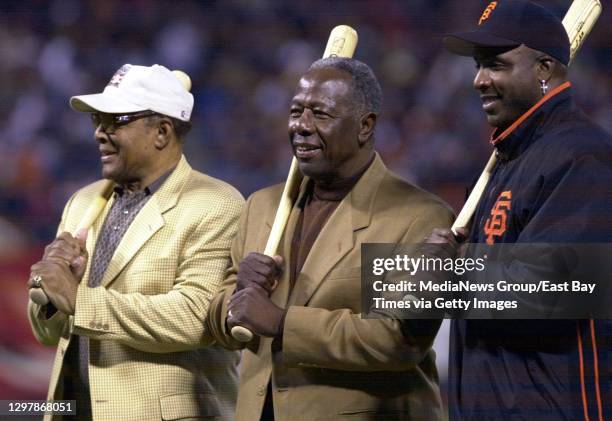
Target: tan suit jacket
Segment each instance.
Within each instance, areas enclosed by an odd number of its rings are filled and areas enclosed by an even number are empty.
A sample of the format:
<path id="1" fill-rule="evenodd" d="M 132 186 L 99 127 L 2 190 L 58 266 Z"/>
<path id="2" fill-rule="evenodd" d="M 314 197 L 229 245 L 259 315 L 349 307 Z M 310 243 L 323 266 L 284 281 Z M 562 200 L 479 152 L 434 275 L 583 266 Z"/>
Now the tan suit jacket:
<path id="1" fill-rule="evenodd" d="M 287 267 L 271 297 L 276 304 L 287 309 L 282 344 L 267 338 L 253 340 L 243 354 L 236 420 L 251 420 L 258 419 L 264 404 L 268 383 L 271 378 L 275 416 L 276 421 L 351 419 L 443 419 L 434 354 L 431 348 L 436 327 L 430 336 L 411 342 L 402 335 L 398 322 L 386 319 L 361 319 L 360 249 L 361 243 L 378 242 L 420 242 L 435 227 L 450 226 L 453 217 L 447 206 L 436 197 L 413 186 L 391 173 L 378 157 L 330 217 L 315 242 L 290 295 Z M 241 346 L 227 334 L 225 327 L 228 300 L 234 290 L 238 263 L 250 252 L 264 249 L 283 186 L 278 185 L 257 192 L 250 197 L 241 218 L 239 231 L 232 247 L 232 266 L 219 294 L 214 298 L 207 321 L 217 340 L 228 348 Z M 288 265 L 290 246 L 300 209 L 294 206 L 279 251 Z"/>
<path id="2" fill-rule="evenodd" d="M 228 184 L 192 170 L 183 156 L 181 161 L 169 177 L 147 202 L 131 224 L 116 250 L 99 287 L 87 287 L 90 263 L 78 289 L 75 315 L 68 317 L 58 312 L 47 320 L 40 306 L 30 302 L 28 312 L 32 328 L 39 341 L 47 345 L 58 345 L 49 387 L 48 399 L 62 399 L 63 358 L 74 334 L 90 337 L 89 370 L 92 412 L 95 420 L 168 420 L 207 416 L 232 420 L 236 394 L 238 353 L 211 346 L 212 340 L 205 328 L 204 321 L 211 300 L 222 282 L 229 260 L 229 250 L 244 202 L 240 194 Z M 103 182 L 96 182 L 78 191 L 66 205 L 59 230 L 73 232 L 95 195 L 99 193 Z M 87 249 L 91 257 L 106 214 L 112 204 L 112 199 L 88 233 Z"/>

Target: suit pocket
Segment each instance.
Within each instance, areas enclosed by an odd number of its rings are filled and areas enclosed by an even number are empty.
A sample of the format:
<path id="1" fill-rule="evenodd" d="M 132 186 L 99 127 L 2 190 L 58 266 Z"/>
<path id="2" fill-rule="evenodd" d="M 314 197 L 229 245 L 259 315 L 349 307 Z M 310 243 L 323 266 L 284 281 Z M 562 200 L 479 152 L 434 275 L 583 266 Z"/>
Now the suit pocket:
<path id="1" fill-rule="evenodd" d="M 166 293 L 172 289 L 175 283 L 178 264 L 176 259 L 166 258 L 156 258 L 158 259 L 138 260 L 134 260 L 132 264 L 126 267 L 113 284 L 113 288 L 122 293 L 132 293 L 137 292 L 146 295 L 153 295 Z"/>
<path id="2" fill-rule="evenodd" d="M 162 257 L 153 257 L 155 258 L 139 259 L 134 259 L 131 265 L 126 266 L 125 270 L 131 275 L 146 275 L 157 274 L 166 277 L 170 277 L 174 278 L 179 264 L 178 260 L 174 258 Z"/>
<path id="3" fill-rule="evenodd" d="M 355 313 L 359 313 L 361 309 L 361 284 L 360 279 L 361 269 L 358 267 L 345 267 L 332 270 L 321 283 L 317 290 L 312 296 L 309 302 L 309 306 L 324 308 L 329 310 L 342 309 L 349 309 Z"/>
<path id="4" fill-rule="evenodd" d="M 216 396 L 211 393 L 181 393 L 179 394 L 165 395 L 160 397 L 161 416 L 163 420 L 178 420 L 187 418 L 210 417 L 217 417 L 221 415 L 220 405 Z"/>
<path id="5" fill-rule="evenodd" d="M 330 271 L 326 278 L 328 280 L 353 278 L 359 280 L 360 280 L 361 276 L 361 267 L 343 267 L 345 268 L 340 268 Z"/>
<path id="6" fill-rule="evenodd" d="M 409 411 L 393 410 L 365 409 L 356 409 L 354 410 L 348 410 L 340 412 L 336 418 L 337 419 L 345 419 L 370 421 L 373 420 L 406 420 L 423 419 L 434 420 L 437 418 L 422 418 L 414 417 Z"/>

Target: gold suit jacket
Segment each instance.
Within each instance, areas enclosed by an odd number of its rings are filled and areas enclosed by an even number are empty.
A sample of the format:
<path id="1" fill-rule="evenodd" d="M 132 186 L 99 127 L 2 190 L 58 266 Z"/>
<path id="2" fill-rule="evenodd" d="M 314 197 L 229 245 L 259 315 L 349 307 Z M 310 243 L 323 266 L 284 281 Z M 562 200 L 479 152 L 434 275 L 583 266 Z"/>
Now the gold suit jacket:
<path id="1" fill-rule="evenodd" d="M 174 171 L 146 203 L 129 227 L 116 250 L 99 287 L 87 287 L 90 263 L 78 289 L 75 315 L 67 317 L 59 311 L 47 320 L 44 309 L 30 301 L 28 312 L 34 334 L 41 343 L 57 347 L 47 399 L 62 399 L 63 358 L 74 334 L 89 337 L 89 373 L 93 420 L 159 420 L 188 419 L 205 416 L 226 420 L 232 419 L 235 402 L 238 354 L 211 345 L 213 341 L 205 328 L 204 320 L 212 298 L 219 288 L 228 265 L 231 241 L 236 232 L 238 219 L 244 204 L 242 196 L 228 184 L 193 170 L 183 156 Z M 58 232 L 66 231 L 73 232 L 93 198 L 99 193 L 103 182 L 97 182 L 78 190 L 65 207 Z M 87 234 L 87 249 L 91 257 L 104 220 L 112 204 L 112 198 Z"/>
<path id="2" fill-rule="evenodd" d="M 385 167 L 378 155 L 372 164 L 330 217 L 317 238 L 289 295 L 288 265 L 291 242 L 300 211 L 299 206 L 294 206 L 278 253 L 284 257 L 285 269 L 277 287 L 270 296 L 274 303 L 288 309 L 281 343 L 267 338 L 255 338 L 243 352 L 236 417 L 238 421 L 259 419 L 267 392 L 267 384 L 271 381 L 276 421 L 325 420 L 417 419 L 438 420 L 443 418 L 434 353 L 431 348 L 435 332 L 423 340 L 412 342 L 401 333 L 398 322 L 387 319 L 361 319 L 360 249 L 362 243 L 419 243 L 435 227 L 451 226 L 452 212 L 441 200 L 399 178 Z M 207 322 L 219 342 L 232 350 L 242 346 L 230 337 L 225 327 L 228 300 L 235 288 L 238 263 L 251 251 L 263 251 L 284 185 L 277 185 L 254 193 L 249 199 L 240 221 L 238 233 L 232 245 L 232 265 L 219 293 L 213 300 Z M 300 195 L 304 194 L 305 180 L 302 185 Z"/>

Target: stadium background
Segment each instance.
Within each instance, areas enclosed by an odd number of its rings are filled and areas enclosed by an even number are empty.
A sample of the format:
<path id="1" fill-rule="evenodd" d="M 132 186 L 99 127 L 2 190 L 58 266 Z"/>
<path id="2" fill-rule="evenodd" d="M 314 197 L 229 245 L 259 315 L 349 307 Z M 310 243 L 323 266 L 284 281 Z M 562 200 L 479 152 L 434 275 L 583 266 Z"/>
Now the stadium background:
<path id="1" fill-rule="evenodd" d="M 25 287 L 30 265 L 40 257 L 43 246 L 53 238 L 63 205 L 71 193 L 99 176 L 99 158 L 88 116 L 72 112 L 67 103 L 71 95 L 99 92 L 121 64 L 160 64 L 185 71 L 192 77 L 195 100 L 192 129 L 185 148 L 191 166 L 235 185 L 246 196 L 259 188 L 285 180 L 291 156 L 286 131 L 289 101 L 298 78 L 323 51 L 330 29 L 338 24 L 349 24 L 358 31 L 360 40 L 354 57 L 371 65 L 383 87 L 384 105 L 376 134 L 377 147 L 388 166 L 411 181 L 442 196 L 458 210 L 473 179 L 480 172 L 491 150 L 487 142 L 490 131 L 472 86 L 474 60 L 452 56 L 441 49 L 442 34 L 466 27 L 476 19 L 488 2 L 475 0 L 432 1 L 428 0 L 333 1 L 315 0 L 300 2 L 265 0 L 197 1 L 108 0 L 103 2 L 68 0 L 40 1 L 1 1 L 0 6 L 0 273 L 3 309 L 0 313 L 0 399 L 41 399 L 45 395 L 53 350 L 38 345 L 30 332 L 25 315 L 27 296 Z M 577 101 L 593 119 L 612 132 L 612 7 L 605 11 L 571 70 Z M 448 330 L 442 329 L 437 341 L 438 361 L 444 381 Z M 562 17 L 569 6 L 570 0 L 538 1 Z"/>

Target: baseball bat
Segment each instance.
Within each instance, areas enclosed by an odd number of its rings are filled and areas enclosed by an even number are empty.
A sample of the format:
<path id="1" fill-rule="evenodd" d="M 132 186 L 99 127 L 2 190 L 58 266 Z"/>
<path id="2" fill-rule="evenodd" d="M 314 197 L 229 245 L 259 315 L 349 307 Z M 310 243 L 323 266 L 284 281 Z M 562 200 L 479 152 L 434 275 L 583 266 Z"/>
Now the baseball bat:
<path id="1" fill-rule="evenodd" d="M 74 232 L 74 234 L 84 229 L 89 229 L 93 224 L 105 207 L 112 193 L 115 184 L 112 180 L 107 180 L 99 194 L 91 203 L 88 207 L 82 219 Z M 42 288 L 32 287 L 29 291 L 29 298 L 35 303 L 41 306 L 48 304 L 49 300 L 46 294 Z M 174 70 L 173 73 L 187 91 L 191 91 L 191 80 L 187 74 L 179 70 Z"/>
<path id="2" fill-rule="evenodd" d="M 106 205 L 107 202 L 113 190 L 114 184 L 111 180 L 107 180 L 104 185 L 98 196 L 96 196 L 87 209 L 83 217 L 74 232 L 75 234 L 83 229 L 89 229 L 93 224 Z M 48 304 L 49 300 L 46 294 L 42 288 L 32 287 L 29 291 L 29 296 L 32 301 L 41 306 Z"/>
<path id="3" fill-rule="evenodd" d="M 568 10 L 563 20 L 563 24 L 570 41 L 570 64 L 596 23 L 602 11 L 602 6 L 599 0 L 575 0 Z M 457 234 L 456 229 L 460 227 L 466 227 L 469 223 L 482 196 L 487 185 L 496 162 L 496 153 L 493 152 L 483 171 L 464 205 L 452 226 L 452 231 Z"/>
<path id="4" fill-rule="evenodd" d="M 602 6 L 600 0 L 574 0 L 567 12 L 563 20 L 563 24 L 568 34 L 570 42 L 570 64 L 575 56 L 595 25 L 602 11 Z"/>
<path id="5" fill-rule="evenodd" d="M 264 255 L 273 256 L 276 252 L 293 206 L 293 202 L 302 180 L 302 176 L 298 168 L 297 158 L 293 157 L 287 179 L 268 239 L 264 251 Z M 358 40 L 357 32 L 349 26 L 345 25 L 340 25 L 333 28 L 328 39 L 326 47 L 324 51 L 323 58 L 334 57 L 342 57 L 351 58 L 354 53 Z M 252 332 L 248 329 L 242 326 L 234 326 L 231 330 L 231 335 L 237 340 L 241 342 L 249 342 L 253 336 Z"/>

